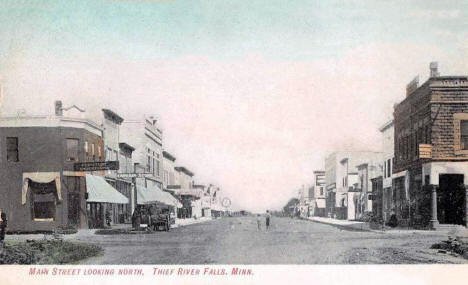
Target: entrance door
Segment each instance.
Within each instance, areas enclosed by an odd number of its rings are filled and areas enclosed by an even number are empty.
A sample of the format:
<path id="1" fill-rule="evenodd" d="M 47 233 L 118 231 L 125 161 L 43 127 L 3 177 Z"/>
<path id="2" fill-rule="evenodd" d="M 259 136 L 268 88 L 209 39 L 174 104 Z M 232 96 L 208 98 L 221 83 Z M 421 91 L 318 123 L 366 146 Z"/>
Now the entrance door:
<path id="1" fill-rule="evenodd" d="M 80 223 L 80 197 L 79 193 L 75 193 L 69 192 L 68 195 L 68 225 L 74 227 L 79 227 Z"/>
<path id="2" fill-rule="evenodd" d="M 438 199 L 437 208 L 439 224 L 456 224 L 463 225 L 465 224 L 466 194 L 464 186 L 464 175 L 460 174 L 444 174 L 439 176 L 439 188 L 437 192 Z"/>

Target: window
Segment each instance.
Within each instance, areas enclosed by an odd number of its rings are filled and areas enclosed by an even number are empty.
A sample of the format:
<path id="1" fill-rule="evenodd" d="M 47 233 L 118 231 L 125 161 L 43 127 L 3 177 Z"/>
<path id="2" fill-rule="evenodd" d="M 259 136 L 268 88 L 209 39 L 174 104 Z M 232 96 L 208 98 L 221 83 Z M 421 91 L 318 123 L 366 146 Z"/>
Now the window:
<path id="1" fill-rule="evenodd" d="M 462 150 L 468 150 L 468 120 L 461 120 L 460 123 L 460 146 Z"/>
<path id="2" fill-rule="evenodd" d="M 18 142 L 18 138 L 16 137 L 7 137 L 7 161 L 18 162 L 19 160 Z"/>
<path id="3" fill-rule="evenodd" d="M 49 183 L 38 183 L 30 182 L 31 196 L 31 200 L 32 216 L 33 220 L 40 221 L 53 221 L 55 217 L 56 208 L 55 201 L 55 197 L 54 193 L 56 190 L 55 186 L 55 182 Z"/>
<path id="4" fill-rule="evenodd" d="M 148 154 L 147 159 L 147 163 L 146 168 L 147 172 L 151 172 L 151 158 Z"/>
<path id="5" fill-rule="evenodd" d="M 77 139 L 66 139 L 67 155 L 66 161 L 78 161 L 78 152 L 79 140 Z"/>
<path id="6" fill-rule="evenodd" d="M 95 149 L 95 145 L 93 142 L 91 145 L 91 151 L 92 159 L 94 162 L 96 155 Z"/>
<path id="7" fill-rule="evenodd" d="M 158 160 L 156 160 L 156 175 L 159 176 L 160 176 L 160 161 Z"/>
<path id="8" fill-rule="evenodd" d="M 320 195 L 323 196 L 323 187 L 320 187 Z"/>
<path id="9" fill-rule="evenodd" d="M 386 177 L 387 171 L 387 161 L 384 161 L 384 166 L 383 177 L 386 178 L 387 176 Z"/>
<path id="10" fill-rule="evenodd" d="M 99 160 L 102 160 L 102 150 L 101 145 L 98 145 L 98 154 Z"/>
<path id="11" fill-rule="evenodd" d="M 84 148 L 86 155 L 88 155 L 89 150 L 88 141 L 85 141 Z"/>
<path id="12" fill-rule="evenodd" d="M 392 173 L 391 168 L 392 170 L 392 164 L 391 159 L 388 159 L 387 162 L 387 177 L 391 177 Z"/>

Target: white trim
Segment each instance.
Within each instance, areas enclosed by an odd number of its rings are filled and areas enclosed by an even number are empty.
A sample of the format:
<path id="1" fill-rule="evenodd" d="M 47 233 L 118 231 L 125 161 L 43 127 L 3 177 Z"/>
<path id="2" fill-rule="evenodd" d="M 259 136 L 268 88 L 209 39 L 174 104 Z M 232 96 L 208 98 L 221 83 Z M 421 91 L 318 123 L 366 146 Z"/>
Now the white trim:
<path id="1" fill-rule="evenodd" d="M 468 162 L 430 162 L 422 165 L 422 169 L 423 179 L 425 175 L 430 175 L 430 184 L 437 185 L 439 184 L 439 174 L 464 174 L 464 185 L 468 185 Z"/>
<path id="2" fill-rule="evenodd" d="M 405 176 L 408 171 L 406 170 L 396 173 L 393 173 L 391 177 L 392 179 L 401 177 Z"/>
<path id="3" fill-rule="evenodd" d="M 102 135 L 102 129 L 95 123 L 87 119 L 65 117 L 49 116 L 28 116 L 26 117 L 6 117 L 0 118 L 0 127 L 63 127 L 78 128 L 85 129 L 94 134 L 100 136 Z"/>

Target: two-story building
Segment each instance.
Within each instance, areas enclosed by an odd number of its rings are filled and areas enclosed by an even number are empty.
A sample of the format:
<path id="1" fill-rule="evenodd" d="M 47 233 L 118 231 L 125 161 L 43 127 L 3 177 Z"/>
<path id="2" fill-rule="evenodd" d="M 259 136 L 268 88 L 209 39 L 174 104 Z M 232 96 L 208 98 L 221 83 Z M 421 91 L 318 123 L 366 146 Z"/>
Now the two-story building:
<path id="1" fill-rule="evenodd" d="M 319 170 L 313 171 L 313 186 L 309 189 L 313 192 L 309 196 L 313 197 L 310 204 L 310 215 L 313 216 L 326 217 L 326 195 L 325 186 L 326 188 L 325 181 L 325 171 Z"/>
<path id="2" fill-rule="evenodd" d="M 75 106 L 68 108 L 62 108 L 61 101 L 56 101 L 56 114 L 51 116 L 28 116 L 4 117 L 0 118 L 0 204 L 2 211 L 7 213 L 10 231 L 51 231 L 61 227 L 73 227 L 77 228 L 102 227 L 105 223 L 105 204 L 125 204 L 129 201 L 104 180 L 102 171 L 75 171 L 76 164 L 84 162 L 103 162 L 105 158 L 103 150 L 102 130 L 99 125 L 85 118 L 84 111 Z M 79 116 L 68 116 L 73 110 Z M 65 115 L 64 110 L 69 111 Z"/>
<path id="3" fill-rule="evenodd" d="M 394 152 L 394 124 L 392 119 L 383 125 L 379 130 L 382 136 L 382 159 L 380 163 L 382 166 L 382 170 L 381 175 L 375 176 L 371 178 L 373 191 L 373 214 L 376 219 L 380 221 L 381 220 L 386 223 L 388 222 L 394 210 L 392 179 L 393 172 Z"/>
<path id="4" fill-rule="evenodd" d="M 120 127 L 124 119 L 112 110 L 108 109 L 102 109 L 102 121 L 101 126 L 103 130 L 103 138 L 106 161 L 119 161 L 119 170 L 107 170 L 105 175 L 106 181 L 122 194 L 129 199 L 130 203 L 126 204 L 115 204 L 109 209 L 111 212 L 111 223 L 121 223 L 130 222 L 134 203 L 134 197 L 132 181 L 131 177 L 122 177 L 117 174 L 120 173 L 129 173 L 133 172 L 132 159 L 132 152 L 136 149 L 127 143 L 121 141 L 120 131 Z"/>
<path id="5" fill-rule="evenodd" d="M 468 76 L 439 76 L 436 63 L 431 63 L 431 71 L 430 78 L 419 87 L 418 80 L 413 80 L 407 87 L 406 98 L 394 107 L 394 146 L 395 156 L 393 180 L 395 209 L 395 213 L 400 224 L 427 226 L 431 228 L 437 228 L 440 224 L 457 224 L 467 226 L 467 213 L 468 157 Z"/>
<path id="6" fill-rule="evenodd" d="M 355 219 L 355 206 L 356 197 L 361 196 L 355 185 L 358 181 L 357 165 L 359 165 L 380 154 L 372 151 L 336 151 L 327 156 L 325 160 L 325 175 L 327 216 L 340 219 Z"/>

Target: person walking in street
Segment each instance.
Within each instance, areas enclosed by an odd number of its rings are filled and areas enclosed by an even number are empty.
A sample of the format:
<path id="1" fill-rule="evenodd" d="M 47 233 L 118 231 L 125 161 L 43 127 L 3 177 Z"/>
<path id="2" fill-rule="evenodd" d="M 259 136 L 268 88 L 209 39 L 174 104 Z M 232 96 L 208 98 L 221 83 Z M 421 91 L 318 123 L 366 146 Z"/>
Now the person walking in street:
<path id="1" fill-rule="evenodd" d="M 257 228 L 260 232 L 261 229 L 261 225 L 260 214 L 257 214 L 257 220 L 256 218 L 257 224 Z"/>
<path id="2" fill-rule="evenodd" d="M 271 215 L 268 209 L 266 212 L 266 221 L 265 219 L 266 225 L 266 230 L 268 230 L 270 226 L 270 223 Z"/>

